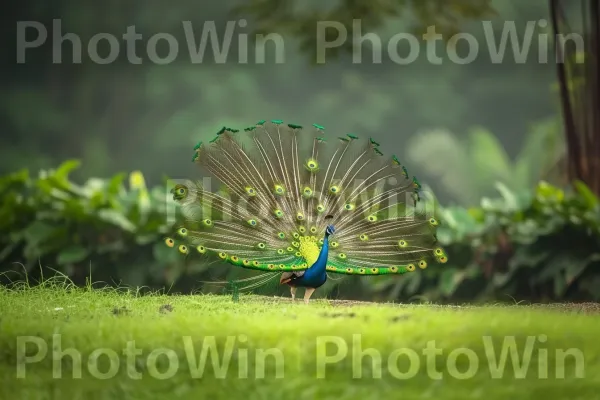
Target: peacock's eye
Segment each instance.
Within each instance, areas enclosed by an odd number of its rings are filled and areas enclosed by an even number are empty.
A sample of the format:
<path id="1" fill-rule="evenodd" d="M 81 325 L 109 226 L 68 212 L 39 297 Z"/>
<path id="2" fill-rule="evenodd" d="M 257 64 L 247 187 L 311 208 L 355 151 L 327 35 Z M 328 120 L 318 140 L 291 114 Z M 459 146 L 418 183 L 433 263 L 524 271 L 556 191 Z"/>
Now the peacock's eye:
<path id="1" fill-rule="evenodd" d="M 310 228 L 310 232 L 314 234 L 317 233 L 317 228 L 314 226 Z"/>
<path id="2" fill-rule="evenodd" d="M 317 168 L 319 167 L 318 162 L 314 159 L 308 159 L 305 165 L 308 170 L 312 172 L 314 172 L 319 169 Z"/>
<path id="3" fill-rule="evenodd" d="M 429 220 L 429 224 L 433 226 L 437 226 L 439 225 L 438 221 L 434 218 L 430 218 Z"/>
<path id="4" fill-rule="evenodd" d="M 173 248 L 175 243 L 174 240 L 170 238 L 166 238 L 165 240 L 165 244 L 169 247 Z"/>
<path id="5" fill-rule="evenodd" d="M 300 236 L 297 232 L 293 232 L 293 234 L 292 234 L 294 238 L 298 239 Z"/>
<path id="6" fill-rule="evenodd" d="M 330 190 L 329 188 L 330 193 L 335 194 L 339 193 L 340 189 L 339 187 L 340 186 L 334 185 L 330 187 Z"/>
<path id="7" fill-rule="evenodd" d="M 444 254 L 444 252 L 442 248 L 436 248 L 434 251 L 435 254 L 440 256 Z"/>
<path id="8" fill-rule="evenodd" d="M 185 237 L 187 234 L 187 229 L 185 228 L 179 228 L 178 230 L 178 234 L 181 236 Z"/>
<path id="9" fill-rule="evenodd" d="M 332 241 L 330 245 L 333 248 L 337 248 L 339 245 L 339 243 L 335 241 Z"/>
<path id="10" fill-rule="evenodd" d="M 206 248 L 204 246 L 200 245 L 199 244 L 196 248 L 196 249 L 198 252 L 198 253 L 202 254 L 206 253 Z"/>
<path id="11" fill-rule="evenodd" d="M 280 239 L 285 239 L 286 235 L 284 234 L 286 233 L 280 232 L 279 231 L 278 236 Z"/>
<path id="12" fill-rule="evenodd" d="M 428 265 L 426 261 L 424 260 L 420 260 L 418 264 L 421 269 L 423 269 L 427 268 L 427 264 Z"/>
<path id="13" fill-rule="evenodd" d="M 281 255 L 285 253 L 284 249 L 279 249 L 278 248 L 277 253 Z"/>
<path id="14" fill-rule="evenodd" d="M 295 252 L 295 249 L 293 247 L 289 246 L 288 246 L 286 250 L 289 252 Z"/>
<path id="15" fill-rule="evenodd" d="M 415 271 L 415 265 L 413 264 L 408 264 L 406 267 L 407 271 L 411 272 L 414 271 Z"/>
<path id="16" fill-rule="evenodd" d="M 408 243 L 404 240 L 399 240 L 398 243 L 398 245 L 400 248 L 404 248 L 408 246 Z"/>
<path id="17" fill-rule="evenodd" d="M 256 190 L 254 188 L 250 187 L 246 187 L 245 189 L 246 193 L 250 196 L 255 196 L 256 194 Z"/>
<path id="18" fill-rule="evenodd" d="M 440 261 L 438 262 L 445 263 L 447 262 L 447 257 L 445 256 L 440 257 L 438 260 Z"/>
<path id="19" fill-rule="evenodd" d="M 346 259 L 347 257 L 345 253 L 341 253 L 337 255 L 339 256 L 338 257 L 341 259 Z"/>
<path id="20" fill-rule="evenodd" d="M 318 204 L 316 208 L 319 213 L 321 213 L 325 211 L 325 206 L 321 204 Z"/>
<path id="21" fill-rule="evenodd" d="M 258 243 L 257 246 L 260 249 L 264 249 L 266 248 L 266 244 L 261 242 L 262 243 Z"/>
<path id="22" fill-rule="evenodd" d="M 255 226 L 257 225 L 257 221 L 255 219 L 251 219 L 247 221 L 250 226 Z"/>
<path id="23" fill-rule="evenodd" d="M 282 210 L 278 209 L 276 209 L 275 211 L 274 209 L 274 214 L 277 218 L 281 218 L 284 215 Z"/>
<path id="24" fill-rule="evenodd" d="M 354 210 L 355 206 L 355 205 L 351 203 L 348 203 L 344 205 L 344 209 L 348 211 L 350 211 Z"/>
<path id="25" fill-rule="evenodd" d="M 379 219 L 376 218 L 378 217 L 374 215 L 369 215 L 371 216 L 368 216 L 367 220 L 370 222 L 375 222 Z"/>
<path id="26" fill-rule="evenodd" d="M 369 237 L 368 236 L 367 234 L 361 234 L 359 238 L 360 238 L 361 241 L 367 241 Z"/>
<path id="27" fill-rule="evenodd" d="M 186 189 L 182 188 L 179 188 L 177 191 L 178 194 L 183 195 L 186 193 Z"/>
<path id="28" fill-rule="evenodd" d="M 306 197 L 311 197 L 313 193 L 312 189 L 308 187 L 305 187 L 303 190 L 303 195 Z"/>
<path id="29" fill-rule="evenodd" d="M 212 220 L 208 219 L 204 219 L 203 222 L 204 225 L 208 227 L 212 226 Z"/>
<path id="30" fill-rule="evenodd" d="M 188 249 L 187 246 L 183 245 L 180 245 L 178 248 L 179 252 L 183 254 L 187 254 L 188 253 Z"/>
<path id="31" fill-rule="evenodd" d="M 300 212 L 298 212 L 296 218 L 301 221 L 302 220 L 304 220 L 304 214 Z"/>
<path id="32" fill-rule="evenodd" d="M 390 271 L 394 273 L 398 271 L 398 267 L 396 266 L 392 266 L 391 268 L 390 266 Z"/>
<path id="33" fill-rule="evenodd" d="M 285 188 L 281 185 L 278 184 L 274 186 L 274 192 L 279 195 L 281 195 L 285 193 Z"/>

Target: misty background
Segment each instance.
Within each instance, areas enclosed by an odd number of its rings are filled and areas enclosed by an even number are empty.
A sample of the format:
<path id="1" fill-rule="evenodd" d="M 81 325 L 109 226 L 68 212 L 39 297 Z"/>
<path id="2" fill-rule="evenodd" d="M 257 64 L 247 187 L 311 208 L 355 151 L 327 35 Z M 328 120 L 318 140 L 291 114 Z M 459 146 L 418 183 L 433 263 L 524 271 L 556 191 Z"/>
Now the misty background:
<path id="1" fill-rule="evenodd" d="M 538 35 L 551 32 L 536 25 L 526 64 L 516 63 L 509 38 L 503 62 L 493 65 L 481 20 L 467 20 L 460 29 L 479 38 L 479 57 L 469 65 L 456 65 L 447 58 L 444 42 L 438 42 L 437 54 L 444 59 L 442 65 L 430 64 L 426 57 L 426 43 L 420 40 L 424 30 L 415 33 L 421 42 L 420 58 L 407 66 L 390 62 L 384 48 L 382 64 L 372 64 L 370 45 L 363 47 L 363 63 L 354 65 L 350 55 L 327 53 L 327 63 L 315 66 L 315 49 L 302 49 L 297 35 L 265 29 L 282 35 L 285 45 L 285 63 L 275 64 L 275 45 L 267 43 L 265 64 L 254 64 L 252 41 L 248 64 L 238 64 L 237 34 L 233 39 L 226 64 L 217 64 L 208 44 L 202 64 L 191 64 L 182 21 L 191 21 L 198 44 L 205 21 L 214 21 L 222 42 L 227 22 L 240 19 L 230 11 L 242 2 L 231 1 L 211 2 L 179 1 L 170 5 L 159 1 L 56 1 L 30 0 L 15 4 L 2 16 L 2 96 L 0 104 L 0 173 L 23 169 L 53 168 L 66 159 L 80 159 L 83 166 L 73 175 L 78 180 L 92 176 L 107 177 L 119 171 L 142 170 L 149 185 L 160 185 L 163 178 L 198 178 L 201 174 L 190 161 L 192 146 L 200 140 L 210 140 L 223 125 L 242 128 L 262 119 L 277 119 L 302 124 L 321 123 L 332 136 L 350 133 L 372 136 L 393 153 L 446 204 L 476 205 L 482 195 L 494 194 L 494 182 L 500 179 L 516 189 L 533 187 L 540 178 L 555 179 L 552 173 L 560 143 L 560 118 L 554 63 L 538 63 Z M 132 24 L 141 36 L 136 52 L 143 60 L 141 65 L 128 64 L 125 43 L 121 43 L 119 60 L 107 65 L 94 64 L 85 52 L 90 36 L 106 32 L 120 38 Z M 528 21 L 549 20 L 546 0 L 520 2 L 492 1 L 496 16 L 490 18 L 498 45 L 507 21 L 514 21 L 521 46 Z M 45 45 L 27 50 L 25 64 L 17 64 L 16 21 L 38 21 L 49 31 Z M 170 33 L 179 39 L 179 57 L 169 65 L 155 65 L 148 59 L 145 44 L 156 33 Z M 52 19 L 61 19 L 62 35 L 74 32 L 81 40 L 84 51 L 82 64 L 72 64 L 72 44 L 66 40 L 61 47 L 63 64 L 53 64 Z M 386 44 L 387 37 L 414 29 L 410 16 L 390 17 L 382 28 L 374 30 Z M 250 34 L 259 27 L 248 15 L 246 28 L 236 27 L 236 33 Z M 465 57 L 468 50 L 464 41 L 458 44 L 457 53 Z M 158 54 L 168 53 L 165 40 L 158 44 Z M 100 54 L 109 54 L 105 41 L 99 47 Z M 35 40 L 35 30 L 29 29 L 27 40 Z M 549 59 L 553 59 L 551 41 Z"/>

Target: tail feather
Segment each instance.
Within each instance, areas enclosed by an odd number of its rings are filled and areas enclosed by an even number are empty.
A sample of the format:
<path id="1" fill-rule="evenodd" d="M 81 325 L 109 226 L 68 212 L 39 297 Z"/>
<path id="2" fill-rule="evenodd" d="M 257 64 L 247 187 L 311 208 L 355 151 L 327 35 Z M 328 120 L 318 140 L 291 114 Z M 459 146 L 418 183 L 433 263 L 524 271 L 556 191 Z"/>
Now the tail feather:
<path id="1" fill-rule="evenodd" d="M 185 243 L 176 247 L 186 255 L 193 251 L 204 256 L 214 255 L 231 264 L 245 268 L 266 271 L 302 271 L 314 263 L 322 244 L 322 236 L 328 223 L 334 225 L 337 231 L 330 237 L 328 272 L 369 275 L 398 274 L 414 271 L 416 267 L 425 268 L 432 259 L 442 263 L 447 261 L 445 251 L 436 244 L 435 231 L 439 222 L 432 216 L 426 215 L 414 206 L 419 199 L 420 184 L 416 178 L 410 178 L 406 169 L 395 156 L 385 157 L 373 138 L 362 139 L 352 134 L 336 138 L 327 138 L 322 127 L 315 124 L 309 128 L 274 120 L 270 122 L 262 121 L 241 131 L 224 127 L 210 143 L 200 143 L 195 147 L 194 161 L 223 185 L 224 190 L 212 191 L 201 183 L 179 184 L 171 191 L 181 205 L 186 224 L 178 230 L 178 238 Z M 167 245 L 175 247 L 176 239 L 166 238 Z"/>

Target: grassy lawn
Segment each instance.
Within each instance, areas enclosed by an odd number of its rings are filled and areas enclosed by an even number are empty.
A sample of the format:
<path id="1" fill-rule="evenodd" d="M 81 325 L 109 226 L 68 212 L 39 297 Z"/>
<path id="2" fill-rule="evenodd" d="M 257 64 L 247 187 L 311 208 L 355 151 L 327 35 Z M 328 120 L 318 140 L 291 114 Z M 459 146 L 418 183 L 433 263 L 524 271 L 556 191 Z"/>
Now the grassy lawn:
<path id="1" fill-rule="evenodd" d="M 523 306 L 455 307 L 358 303 L 317 300 L 308 305 L 291 303 L 290 299 L 242 296 L 237 304 L 229 297 L 212 295 L 144 296 L 111 290 L 72 289 L 47 284 L 40 287 L 12 290 L 0 288 L 0 399 L 247 399 L 458 399 L 600 399 L 600 315 L 594 305 L 545 307 Z M 61 359 L 57 356 L 61 350 L 67 354 Z M 361 346 L 365 356 L 360 361 Z"/>

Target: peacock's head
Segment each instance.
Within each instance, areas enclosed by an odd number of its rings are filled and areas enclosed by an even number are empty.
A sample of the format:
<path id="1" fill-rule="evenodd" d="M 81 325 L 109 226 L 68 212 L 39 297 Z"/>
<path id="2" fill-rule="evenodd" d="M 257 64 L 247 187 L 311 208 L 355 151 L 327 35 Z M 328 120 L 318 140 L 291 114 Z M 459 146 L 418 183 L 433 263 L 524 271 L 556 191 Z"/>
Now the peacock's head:
<path id="1" fill-rule="evenodd" d="M 326 228 L 325 232 L 326 236 L 327 237 L 335 233 L 335 229 L 333 225 L 328 225 Z"/>

